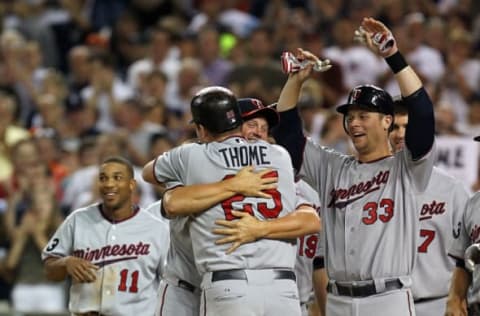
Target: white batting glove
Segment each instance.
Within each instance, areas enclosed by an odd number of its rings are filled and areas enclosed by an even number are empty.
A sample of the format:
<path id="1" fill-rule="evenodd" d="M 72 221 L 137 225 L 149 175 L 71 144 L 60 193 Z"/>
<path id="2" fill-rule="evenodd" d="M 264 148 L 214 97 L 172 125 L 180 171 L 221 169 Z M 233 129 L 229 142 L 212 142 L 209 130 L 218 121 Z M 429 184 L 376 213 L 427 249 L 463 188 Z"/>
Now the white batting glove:
<path id="1" fill-rule="evenodd" d="M 478 243 L 474 243 L 467 248 L 465 252 L 465 267 L 471 272 L 473 272 L 478 264 L 480 264 L 480 244 Z"/>
<path id="2" fill-rule="evenodd" d="M 313 70 L 319 72 L 324 72 L 330 69 L 331 65 L 330 60 L 327 59 L 323 60 L 318 60 L 314 62 L 310 60 L 303 60 L 301 61 L 296 58 L 293 53 L 289 52 L 283 52 L 281 56 L 282 71 L 287 74 L 291 73 L 295 73 L 313 63 Z"/>
<path id="3" fill-rule="evenodd" d="M 380 52 L 384 53 L 394 46 L 395 42 L 395 40 L 391 32 L 377 32 L 372 35 L 372 43 L 378 48 Z"/>
<path id="4" fill-rule="evenodd" d="M 368 34 L 362 26 L 360 26 L 354 33 L 354 41 L 358 43 L 363 45 L 367 45 L 368 44 L 368 40 L 367 38 Z"/>
<path id="5" fill-rule="evenodd" d="M 384 53 L 394 46 L 395 40 L 391 32 L 378 32 L 371 35 L 361 26 L 354 32 L 354 41 L 360 44 L 368 46 L 370 42 L 373 46 L 377 47 L 380 52 Z M 369 37 L 370 35 L 370 39 L 369 41 Z"/>

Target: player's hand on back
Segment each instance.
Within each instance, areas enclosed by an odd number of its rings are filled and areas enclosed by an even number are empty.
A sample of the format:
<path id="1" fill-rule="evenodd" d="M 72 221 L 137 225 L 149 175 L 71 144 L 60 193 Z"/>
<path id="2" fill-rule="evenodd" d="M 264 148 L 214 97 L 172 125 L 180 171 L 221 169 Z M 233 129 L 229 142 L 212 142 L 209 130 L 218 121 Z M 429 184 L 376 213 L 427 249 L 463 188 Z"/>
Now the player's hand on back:
<path id="1" fill-rule="evenodd" d="M 94 272 L 100 268 L 89 261 L 79 258 L 70 256 L 66 258 L 66 266 L 67 272 L 71 277 L 74 282 L 83 283 L 88 283 L 96 281 L 96 272 Z"/>
<path id="2" fill-rule="evenodd" d="M 217 228 L 213 230 L 213 233 L 220 235 L 224 235 L 226 237 L 221 238 L 216 241 L 216 244 L 223 244 L 232 243 L 231 247 L 227 250 L 227 254 L 231 253 L 243 244 L 253 242 L 262 237 L 263 227 L 264 223 L 248 213 L 241 211 L 232 211 L 232 215 L 236 216 L 240 220 L 231 221 L 220 219 L 215 221 L 216 225 L 222 226 L 222 228 Z"/>
<path id="3" fill-rule="evenodd" d="M 239 194 L 250 197 L 271 198 L 271 195 L 265 192 L 265 190 L 273 189 L 277 188 L 277 184 L 278 178 L 270 176 L 268 175 L 274 170 L 270 169 L 263 170 L 259 172 L 255 171 L 253 166 L 248 166 L 243 168 L 233 177 L 226 181 L 231 181 L 231 186 L 234 191 Z"/>
<path id="4" fill-rule="evenodd" d="M 381 22 L 372 18 L 364 18 L 362 22 L 360 27 L 356 30 L 354 36 L 354 40 L 364 45 L 376 54 L 384 58 L 392 55 L 398 51 L 397 44 L 390 30 Z"/>

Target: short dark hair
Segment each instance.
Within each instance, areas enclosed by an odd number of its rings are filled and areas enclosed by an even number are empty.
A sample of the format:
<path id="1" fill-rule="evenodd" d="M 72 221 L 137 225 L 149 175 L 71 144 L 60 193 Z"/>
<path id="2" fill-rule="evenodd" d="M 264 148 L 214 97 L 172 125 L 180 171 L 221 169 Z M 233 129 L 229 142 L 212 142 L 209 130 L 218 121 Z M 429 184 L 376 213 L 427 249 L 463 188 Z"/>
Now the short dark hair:
<path id="1" fill-rule="evenodd" d="M 403 99 L 401 95 L 397 96 L 396 95 L 393 99 L 394 103 L 394 114 L 397 115 L 408 115 L 408 108 Z"/>
<path id="2" fill-rule="evenodd" d="M 129 175 L 133 180 L 134 176 L 134 171 L 133 166 L 131 162 L 125 158 L 120 156 L 110 156 L 112 157 L 107 157 L 107 158 L 103 160 L 102 165 L 104 164 L 111 163 L 117 163 L 125 166 L 127 169 Z"/>

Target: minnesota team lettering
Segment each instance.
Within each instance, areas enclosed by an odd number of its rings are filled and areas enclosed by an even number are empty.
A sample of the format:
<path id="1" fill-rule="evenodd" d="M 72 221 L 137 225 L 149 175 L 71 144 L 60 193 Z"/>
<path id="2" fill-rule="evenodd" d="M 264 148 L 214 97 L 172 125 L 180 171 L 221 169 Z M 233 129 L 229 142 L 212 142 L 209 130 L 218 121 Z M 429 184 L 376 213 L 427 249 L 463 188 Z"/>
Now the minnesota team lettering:
<path id="1" fill-rule="evenodd" d="M 342 188 L 336 189 L 334 188 L 330 193 L 331 199 L 326 207 L 344 208 L 349 204 L 361 198 L 374 191 L 379 190 L 382 184 L 387 184 L 389 176 L 389 171 L 381 171 L 370 180 L 353 185 L 347 189 Z"/>
<path id="2" fill-rule="evenodd" d="M 420 215 L 420 220 L 430 219 L 435 215 L 439 215 L 444 214 L 446 210 L 445 207 L 445 202 L 438 202 L 434 200 L 429 204 L 427 203 L 422 205 L 422 207 Z"/>
<path id="3" fill-rule="evenodd" d="M 81 258 L 90 261 L 96 261 L 110 257 L 119 256 L 133 256 L 137 257 L 143 255 L 148 255 L 149 253 L 150 244 L 145 244 L 141 242 L 135 244 L 128 244 L 117 245 L 119 244 L 105 246 L 101 248 L 97 249 L 92 249 L 88 248 L 84 249 L 78 249 L 73 252 L 73 256 Z"/>
<path id="4" fill-rule="evenodd" d="M 271 163 L 267 158 L 267 146 L 246 146 L 244 147 L 233 147 L 220 149 L 219 151 L 223 156 L 226 167 L 242 167 L 252 165 L 270 165 Z"/>

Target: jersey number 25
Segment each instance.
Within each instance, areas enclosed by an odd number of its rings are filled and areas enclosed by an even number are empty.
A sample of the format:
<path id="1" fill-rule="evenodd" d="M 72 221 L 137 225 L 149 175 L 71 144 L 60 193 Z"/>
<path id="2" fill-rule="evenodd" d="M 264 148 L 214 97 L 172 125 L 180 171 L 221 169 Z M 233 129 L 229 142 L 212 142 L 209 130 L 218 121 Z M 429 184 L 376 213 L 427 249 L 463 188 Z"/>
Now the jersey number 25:
<path id="1" fill-rule="evenodd" d="M 266 202 L 260 202 L 256 203 L 256 208 L 259 213 L 263 215 L 264 218 L 277 218 L 283 208 L 282 203 L 281 197 L 281 193 L 276 189 L 271 189 L 263 191 L 272 196 L 273 201 L 274 205 L 270 208 Z M 233 205 L 234 202 L 240 202 L 244 200 L 245 196 L 238 194 L 228 199 L 224 200 L 221 204 L 224 211 L 226 220 L 233 220 L 237 218 L 232 215 Z M 253 207 L 252 203 L 244 203 L 241 210 L 248 213 L 254 217 Z M 265 178 L 274 177 L 278 177 L 278 171 L 273 171 L 268 173 L 263 176 Z M 228 175 L 224 177 L 224 180 L 232 177 L 235 175 Z"/>

